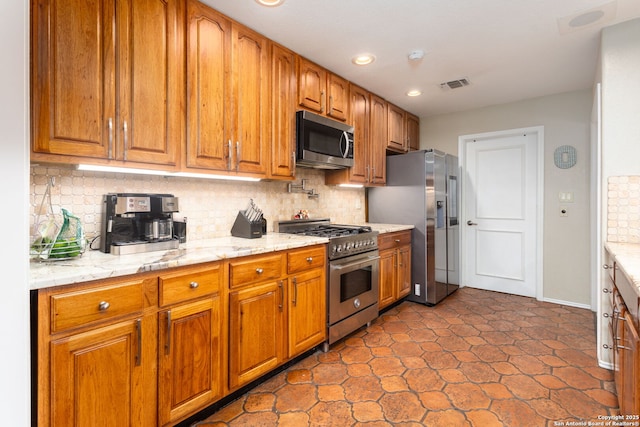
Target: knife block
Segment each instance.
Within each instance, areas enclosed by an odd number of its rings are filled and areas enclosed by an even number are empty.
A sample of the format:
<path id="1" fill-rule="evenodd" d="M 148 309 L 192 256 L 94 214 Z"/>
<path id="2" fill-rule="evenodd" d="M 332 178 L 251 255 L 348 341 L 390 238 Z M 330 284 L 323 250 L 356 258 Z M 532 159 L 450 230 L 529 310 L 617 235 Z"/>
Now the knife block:
<path id="1" fill-rule="evenodd" d="M 245 211 L 239 211 L 232 227 L 231 232 L 232 236 L 237 237 L 253 239 L 262 237 L 263 233 L 263 223 L 261 218 L 256 221 L 250 221 L 245 214 Z"/>

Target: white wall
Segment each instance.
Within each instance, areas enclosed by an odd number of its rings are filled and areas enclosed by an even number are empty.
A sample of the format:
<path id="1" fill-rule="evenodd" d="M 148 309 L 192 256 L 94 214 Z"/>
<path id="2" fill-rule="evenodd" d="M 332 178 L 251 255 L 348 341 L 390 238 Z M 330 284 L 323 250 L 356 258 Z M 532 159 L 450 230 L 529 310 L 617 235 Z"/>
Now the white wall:
<path id="1" fill-rule="evenodd" d="M 3 243 L 0 247 L 0 257 L 3 275 L 0 303 L 0 335 L 3 344 L 0 354 L 0 403 L 1 424 L 9 426 L 28 426 L 30 422 L 29 328 L 28 273 L 28 192 L 29 187 L 28 166 L 28 32 L 29 0 L 0 1 L 0 57 L 5 58 L 5 63 L 0 69 L 0 136 L 0 180 L 2 184 L 4 225 L 2 229 Z"/>
<path id="2" fill-rule="evenodd" d="M 603 29 L 601 41 L 602 122 L 602 156 L 603 178 L 605 183 L 609 176 L 634 175 L 640 174 L 640 19 L 636 19 Z"/>
<path id="3" fill-rule="evenodd" d="M 602 110 L 601 148 L 602 156 L 600 160 L 601 178 L 600 234 L 601 242 L 606 242 L 608 231 L 608 197 L 607 192 L 609 178 L 617 176 L 640 175 L 640 18 L 602 29 L 598 75 L 602 90 L 601 106 Z M 610 366 L 611 358 L 610 351 L 603 348 L 603 344 L 611 344 L 608 323 L 600 314 L 611 311 L 609 298 L 598 292 L 601 297 L 598 315 L 598 357 L 602 366 Z M 596 278 L 599 288 L 603 287 L 606 272 L 600 268 L 600 276 Z M 602 259 L 604 248 L 597 248 L 593 258 Z"/>
<path id="4" fill-rule="evenodd" d="M 545 175 L 544 195 L 543 299 L 591 307 L 590 252 L 590 193 L 589 184 L 590 162 L 590 123 L 592 103 L 591 89 L 543 97 L 502 105 L 421 119 L 420 136 L 421 148 L 433 148 L 454 154 L 458 153 L 458 137 L 462 135 L 536 126 L 544 126 L 545 142 L 544 161 Z M 577 165 L 569 169 L 557 169 L 553 163 L 553 153 L 556 148 L 568 144 L 577 148 Z M 573 192 L 574 203 L 562 205 L 568 207 L 569 217 L 559 217 L 560 204 L 557 193 L 561 192 Z"/>

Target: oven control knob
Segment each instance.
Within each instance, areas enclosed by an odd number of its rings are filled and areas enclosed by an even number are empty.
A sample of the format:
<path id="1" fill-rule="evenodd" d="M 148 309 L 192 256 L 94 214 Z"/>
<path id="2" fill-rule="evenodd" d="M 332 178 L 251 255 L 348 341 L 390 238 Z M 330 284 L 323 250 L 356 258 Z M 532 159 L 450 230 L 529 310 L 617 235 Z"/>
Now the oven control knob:
<path id="1" fill-rule="evenodd" d="M 361 302 L 357 297 L 353 302 L 354 306 L 356 309 L 360 308 L 361 304 Z"/>

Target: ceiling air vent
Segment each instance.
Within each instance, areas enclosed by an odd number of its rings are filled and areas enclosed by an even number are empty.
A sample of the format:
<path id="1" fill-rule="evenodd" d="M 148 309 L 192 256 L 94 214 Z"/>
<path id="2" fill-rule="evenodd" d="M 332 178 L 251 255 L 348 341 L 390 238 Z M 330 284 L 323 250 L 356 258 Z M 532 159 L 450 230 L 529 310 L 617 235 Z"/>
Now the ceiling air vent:
<path id="1" fill-rule="evenodd" d="M 460 79 L 454 80 L 442 83 L 440 85 L 441 88 L 446 90 L 453 89 L 462 88 L 460 87 L 468 86 L 470 83 L 468 79 L 466 78 L 462 78 Z"/>

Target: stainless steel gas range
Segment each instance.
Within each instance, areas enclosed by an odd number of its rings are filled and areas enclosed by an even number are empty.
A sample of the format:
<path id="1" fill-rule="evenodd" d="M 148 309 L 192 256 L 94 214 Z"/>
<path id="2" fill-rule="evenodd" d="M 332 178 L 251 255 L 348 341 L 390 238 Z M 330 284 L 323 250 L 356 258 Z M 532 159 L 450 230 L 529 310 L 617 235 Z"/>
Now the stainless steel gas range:
<path id="1" fill-rule="evenodd" d="M 308 235 L 328 238 L 327 307 L 327 340 L 324 345 L 324 352 L 328 351 L 330 345 L 365 325 L 369 326 L 371 321 L 378 317 L 379 259 L 377 240 L 378 233 L 367 226 L 332 224 L 330 219 L 320 219 L 281 221 L 276 223 L 275 232 Z"/>

